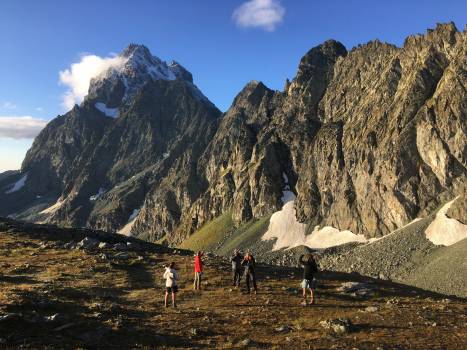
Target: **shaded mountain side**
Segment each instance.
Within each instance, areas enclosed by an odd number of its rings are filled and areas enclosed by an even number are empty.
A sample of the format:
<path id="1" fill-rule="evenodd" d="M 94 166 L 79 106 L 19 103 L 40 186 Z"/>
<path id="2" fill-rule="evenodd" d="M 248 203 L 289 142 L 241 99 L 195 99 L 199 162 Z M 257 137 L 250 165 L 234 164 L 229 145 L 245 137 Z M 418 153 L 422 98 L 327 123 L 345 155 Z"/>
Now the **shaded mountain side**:
<path id="1" fill-rule="evenodd" d="M 203 184 L 191 170 L 215 132 L 221 112 L 195 87 L 190 73 L 176 62 L 168 64 L 151 55 L 148 49 L 140 45 L 131 45 L 119 56 L 125 63 L 121 68 L 111 68 L 92 80 L 88 95 L 80 106 L 75 106 L 70 112 L 51 121 L 38 136 L 23 163 L 21 174 L 27 174 L 27 180 L 22 188 L 12 193 L 1 192 L 0 197 L 6 196 L 6 204 L 0 207 L 0 215 L 8 215 L 25 220 L 57 223 L 68 226 L 85 226 L 115 231 L 126 225 L 132 214 L 143 207 L 146 198 L 150 198 L 155 189 L 161 190 L 165 177 L 179 181 L 188 196 L 196 197 Z M 183 185 L 180 179 L 188 179 Z M 14 209 L 10 202 L 16 203 Z"/>

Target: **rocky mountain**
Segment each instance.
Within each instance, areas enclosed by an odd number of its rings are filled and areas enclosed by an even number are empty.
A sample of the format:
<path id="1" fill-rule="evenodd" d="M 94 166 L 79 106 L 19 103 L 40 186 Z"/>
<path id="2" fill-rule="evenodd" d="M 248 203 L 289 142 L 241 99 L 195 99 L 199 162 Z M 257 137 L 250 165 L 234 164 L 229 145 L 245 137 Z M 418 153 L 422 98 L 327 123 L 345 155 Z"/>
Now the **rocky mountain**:
<path id="1" fill-rule="evenodd" d="M 22 166 L 21 173 L 0 179 L 0 215 L 33 221 L 44 221 L 73 226 L 84 226 L 128 233 L 147 240 L 179 244 L 208 224 L 221 218 L 232 230 L 248 223 L 262 222 L 267 229 L 263 238 L 275 241 L 274 249 L 303 245 L 318 248 L 349 241 L 361 242 L 388 234 L 417 218 L 428 216 L 446 202 L 460 195 L 449 214 L 452 219 L 465 224 L 465 185 L 467 169 L 467 72 L 466 31 L 461 32 L 451 23 L 439 25 L 425 34 L 408 37 L 402 47 L 374 41 L 348 50 L 340 43 L 331 39 L 312 49 L 301 59 L 296 77 L 285 83 L 284 91 L 273 91 L 260 82 L 252 81 L 241 91 L 223 116 L 195 86 L 191 74 L 178 63 L 168 64 L 155 57 L 142 45 L 130 45 L 120 56 L 122 65 L 110 69 L 94 79 L 84 102 L 66 114 L 55 119 L 37 137 Z M 23 179 L 23 186 L 14 191 L 10 190 Z"/>
<path id="2" fill-rule="evenodd" d="M 198 159 L 213 136 L 221 113 L 194 85 L 191 74 L 178 63 L 167 64 L 151 54 L 145 46 L 131 45 L 119 56 L 123 63 L 118 67 L 112 67 L 91 81 L 88 95 L 80 106 L 76 106 L 69 112 L 52 120 L 36 138 L 23 163 L 21 174 L 1 180 L 2 194 L 7 199 L 0 208 L 1 215 L 10 215 L 27 220 L 54 222 L 69 226 L 92 226 L 114 231 L 125 226 L 133 213 L 143 206 L 146 194 L 154 188 L 160 187 L 164 178 L 172 174 L 182 181 L 186 174 L 191 174 Z M 12 191 L 7 190 L 22 175 L 28 178 L 22 187 Z M 186 196 L 196 196 L 187 189 Z"/>

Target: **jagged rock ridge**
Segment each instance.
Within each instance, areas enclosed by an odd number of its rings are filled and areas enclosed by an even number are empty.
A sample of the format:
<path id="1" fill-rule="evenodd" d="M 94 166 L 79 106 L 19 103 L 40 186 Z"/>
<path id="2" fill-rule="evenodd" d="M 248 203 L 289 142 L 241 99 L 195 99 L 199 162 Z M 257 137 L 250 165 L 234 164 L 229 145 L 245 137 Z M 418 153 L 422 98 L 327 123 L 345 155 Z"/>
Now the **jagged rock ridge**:
<path id="1" fill-rule="evenodd" d="M 384 235 L 420 216 L 427 215 L 445 201 L 454 197 L 465 181 L 467 169 L 466 117 L 467 113 L 466 34 L 450 23 L 439 25 L 425 34 L 409 37 L 401 48 L 376 41 L 354 48 L 349 53 L 340 42 L 330 40 L 310 50 L 300 61 L 297 74 L 282 92 L 270 90 L 260 82 L 250 82 L 235 99 L 231 107 L 220 120 L 220 112 L 193 86 L 191 74 L 179 65 L 155 62 L 162 67 L 156 78 L 152 77 L 138 86 L 136 94 L 126 95 L 120 72 L 93 84 L 85 101 L 66 115 L 56 119 L 38 136 L 23 165 L 22 172 L 32 174 L 22 192 L 56 197 L 59 208 L 45 219 L 55 222 L 116 230 L 124 225 L 135 209 L 140 209 L 131 226 L 131 232 L 143 238 L 155 241 L 164 238 L 170 243 L 179 243 L 204 224 L 226 212 L 231 212 L 235 225 L 281 210 L 283 191 L 287 184 L 296 197 L 294 204 L 297 220 L 307 225 L 306 233 L 310 233 L 316 225 L 326 225 L 371 237 Z M 110 108 L 118 108 L 118 119 L 107 118 L 95 105 L 98 101 Z M 122 56 L 132 51 L 142 52 L 134 66 L 153 57 L 143 49 L 130 46 Z M 465 222 L 461 208 L 456 219 Z M 88 198 L 101 192 L 94 202 Z M 6 208 L 1 214 L 12 214 Z"/>

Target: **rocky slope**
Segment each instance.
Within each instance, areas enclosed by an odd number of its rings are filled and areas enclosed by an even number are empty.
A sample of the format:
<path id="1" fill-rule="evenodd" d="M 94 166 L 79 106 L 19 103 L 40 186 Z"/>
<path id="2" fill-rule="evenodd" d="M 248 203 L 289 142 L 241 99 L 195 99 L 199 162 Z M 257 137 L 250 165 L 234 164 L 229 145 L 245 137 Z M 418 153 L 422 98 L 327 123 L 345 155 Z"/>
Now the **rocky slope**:
<path id="1" fill-rule="evenodd" d="M 296 77 L 286 82 L 284 91 L 272 91 L 260 82 L 250 82 L 239 94 L 223 117 L 193 84 L 192 75 L 177 63 L 168 64 L 153 56 L 142 46 L 132 45 L 121 54 L 123 64 L 95 78 L 84 102 L 65 115 L 54 119 L 36 139 L 23 164 L 21 173 L 0 180 L 0 214 L 24 219 L 129 232 L 143 239 L 178 244 L 211 221 L 227 214 L 231 215 L 231 227 L 237 228 L 253 220 L 272 219 L 267 236 L 286 246 L 299 242 L 314 248 L 310 234 L 345 233 L 347 237 L 379 237 L 405 225 L 417 217 L 426 217 L 442 204 L 454 198 L 465 183 L 467 168 L 466 118 L 467 114 L 466 32 L 459 32 L 452 23 L 439 25 L 425 34 L 408 37 L 402 47 L 374 41 L 348 51 L 338 41 L 330 40 L 312 49 L 301 59 Z M 465 201 L 452 208 L 456 219 L 465 223 Z M 25 185 L 15 192 L 10 191 L 20 176 L 26 176 Z"/>

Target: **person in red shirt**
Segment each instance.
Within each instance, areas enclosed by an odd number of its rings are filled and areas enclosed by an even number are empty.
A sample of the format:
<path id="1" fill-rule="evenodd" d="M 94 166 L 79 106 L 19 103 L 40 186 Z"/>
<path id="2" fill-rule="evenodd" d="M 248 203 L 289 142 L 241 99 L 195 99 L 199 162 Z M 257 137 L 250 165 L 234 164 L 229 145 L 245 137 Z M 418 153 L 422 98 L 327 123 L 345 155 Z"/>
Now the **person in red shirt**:
<path id="1" fill-rule="evenodd" d="M 195 256 L 194 263 L 195 274 L 194 277 L 194 289 L 196 290 L 200 290 L 201 288 L 201 279 L 203 272 L 203 266 L 202 257 L 203 253 L 199 250 Z"/>

